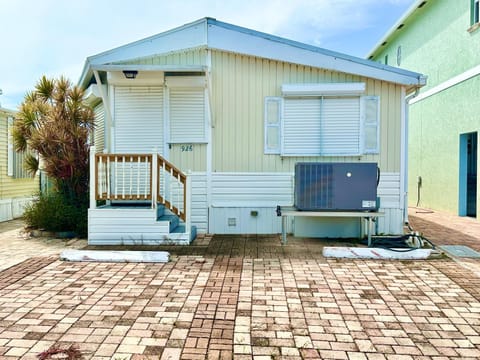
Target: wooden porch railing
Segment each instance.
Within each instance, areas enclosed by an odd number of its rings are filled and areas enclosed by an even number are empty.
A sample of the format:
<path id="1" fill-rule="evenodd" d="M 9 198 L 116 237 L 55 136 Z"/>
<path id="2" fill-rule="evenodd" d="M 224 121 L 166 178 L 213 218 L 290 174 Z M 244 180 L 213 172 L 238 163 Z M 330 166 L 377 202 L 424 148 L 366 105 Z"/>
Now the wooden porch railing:
<path id="1" fill-rule="evenodd" d="M 91 190 L 95 193 L 90 195 L 90 208 L 96 208 L 96 200 L 117 201 L 125 200 L 130 201 L 151 201 L 152 207 L 156 208 L 158 202 L 164 206 L 183 220 L 187 222 L 187 210 L 189 206 L 189 185 L 187 176 L 180 170 L 161 156 L 157 154 L 96 154 L 93 146 L 90 151 Z"/>

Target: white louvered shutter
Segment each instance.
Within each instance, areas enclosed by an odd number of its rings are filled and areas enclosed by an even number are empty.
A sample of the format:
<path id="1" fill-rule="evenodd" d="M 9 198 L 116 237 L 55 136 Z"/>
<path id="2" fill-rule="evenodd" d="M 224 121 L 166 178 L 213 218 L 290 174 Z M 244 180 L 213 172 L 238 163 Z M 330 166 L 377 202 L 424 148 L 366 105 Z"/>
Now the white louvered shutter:
<path id="1" fill-rule="evenodd" d="M 105 122 L 104 107 L 103 103 L 98 104 L 94 110 L 95 126 L 93 131 L 94 133 L 94 143 L 97 153 L 102 153 L 104 149 L 105 145 L 105 136 L 104 138 L 105 130 Z"/>
<path id="2" fill-rule="evenodd" d="M 170 104 L 170 143 L 200 143 L 206 141 L 205 120 L 205 92 L 204 88 L 170 88 L 169 92 Z"/>
<path id="3" fill-rule="evenodd" d="M 115 153 L 151 153 L 153 148 L 157 148 L 157 152 L 162 153 L 163 147 L 163 88 L 158 86 L 154 87 L 142 86 L 144 87 L 115 87 L 114 123 L 115 129 Z"/>
<path id="4" fill-rule="evenodd" d="M 282 98 L 278 97 L 265 97 L 264 114 L 264 150 L 265 154 L 281 154 L 281 124 L 282 118 L 281 114 L 282 110 Z"/>
<path id="5" fill-rule="evenodd" d="M 12 117 L 8 117 L 7 120 L 7 175 L 10 176 L 14 176 L 14 153 L 15 153 L 13 140 L 12 137 L 12 129 L 14 120 Z"/>
<path id="6" fill-rule="evenodd" d="M 366 154 L 379 153 L 379 96 L 366 96 L 362 97 L 363 105 L 363 151 Z"/>
<path id="7" fill-rule="evenodd" d="M 284 101 L 284 107 L 282 133 L 282 155 L 319 155 L 321 152 L 320 140 L 321 126 L 320 122 L 321 108 L 321 100 L 318 98 L 286 98 Z"/>
<path id="8" fill-rule="evenodd" d="M 321 155 L 356 155 L 360 154 L 360 97 L 348 97 L 330 98 L 326 97 L 322 99 L 322 107 L 320 137 Z"/>

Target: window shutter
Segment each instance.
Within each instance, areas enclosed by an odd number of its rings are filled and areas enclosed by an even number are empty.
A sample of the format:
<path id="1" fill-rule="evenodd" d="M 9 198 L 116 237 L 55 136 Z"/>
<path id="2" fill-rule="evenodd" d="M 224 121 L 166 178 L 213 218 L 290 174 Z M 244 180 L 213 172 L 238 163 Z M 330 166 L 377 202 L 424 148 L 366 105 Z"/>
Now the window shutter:
<path id="1" fill-rule="evenodd" d="M 320 141 L 321 129 L 320 117 L 321 113 L 321 99 L 317 98 L 288 98 L 284 100 L 284 107 L 282 137 L 282 155 L 298 156 L 309 155 L 321 155 Z"/>
<path id="2" fill-rule="evenodd" d="M 363 153 L 368 154 L 374 154 L 379 153 L 379 96 L 367 96 L 362 98 L 362 108 L 363 112 L 362 116 L 363 130 Z"/>
<path id="3" fill-rule="evenodd" d="M 334 98 L 326 97 L 322 99 L 322 105 L 320 137 L 321 155 L 356 155 L 360 154 L 360 97 L 342 97 Z"/>
<path id="4" fill-rule="evenodd" d="M 197 143 L 206 142 L 205 119 L 205 92 L 204 88 L 170 88 L 169 96 L 170 100 L 170 143 Z"/>
<path id="5" fill-rule="evenodd" d="M 163 87 L 121 87 L 119 86 L 115 88 L 115 103 L 114 107 L 115 131 L 115 153 L 151 153 L 154 147 L 161 153 L 163 149 Z"/>
<path id="6" fill-rule="evenodd" d="M 282 102 L 282 98 L 276 97 L 265 97 L 265 112 L 264 116 L 265 122 L 265 127 L 264 150 L 265 154 L 280 154 L 281 150 L 281 122 Z"/>
<path id="7" fill-rule="evenodd" d="M 12 131 L 13 123 L 14 119 L 12 117 L 8 117 L 7 120 L 7 148 L 8 152 L 7 157 L 7 175 L 10 176 L 14 176 L 14 149 L 12 135 Z"/>

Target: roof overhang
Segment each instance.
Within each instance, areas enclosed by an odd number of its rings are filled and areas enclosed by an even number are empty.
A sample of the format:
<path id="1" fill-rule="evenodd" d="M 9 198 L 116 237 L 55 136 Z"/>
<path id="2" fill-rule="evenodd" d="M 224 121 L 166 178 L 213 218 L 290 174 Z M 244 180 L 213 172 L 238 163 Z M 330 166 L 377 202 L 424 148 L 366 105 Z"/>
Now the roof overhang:
<path id="1" fill-rule="evenodd" d="M 421 74 L 381 64 L 371 61 L 335 52 L 279 37 L 215 20 L 211 18 L 205 18 L 169 31 L 110 50 L 88 58 L 85 64 L 79 83 L 84 88 L 88 86 L 94 70 L 103 71 L 141 70 L 141 66 L 147 71 L 163 71 L 161 65 L 120 65 L 119 63 L 132 63 L 136 59 L 199 48 L 217 50 L 313 67 L 396 83 L 406 87 L 407 91 L 426 85 L 425 77 Z M 175 65 L 164 71 L 205 71 L 205 66 L 200 69 L 188 69 L 181 70 L 181 66 Z"/>
<path id="2" fill-rule="evenodd" d="M 400 18 L 385 34 L 374 46 L 367 54 L 365 58 L 369 59 L 373 58 L 376 54 L 377 50 L 386 45 L 391 37 L 393 35 L 399 30 L 403 28 L 405 21 L 413 14 L 420 9 L 422 9 L 430 0 L 416 0 L 405 12 Z"/>

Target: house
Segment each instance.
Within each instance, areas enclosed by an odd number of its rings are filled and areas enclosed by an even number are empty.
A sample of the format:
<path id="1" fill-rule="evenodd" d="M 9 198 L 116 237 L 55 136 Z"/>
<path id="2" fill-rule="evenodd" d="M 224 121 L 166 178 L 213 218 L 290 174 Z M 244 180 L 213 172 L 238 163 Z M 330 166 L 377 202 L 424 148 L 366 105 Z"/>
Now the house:
<path id="1" fill-rule="evenodd" d="M 5 221 L 20 217 L 22 216 L 25 205 L 32 201 L 34 194 L 39 192 L 39 178 L 30 176 L 25 170 L 23 166 L 24 155 L 15 151 L 13 145 L 10 133 L 12 125 L 15 120 L 15 112 L 4 108 L 0 108 L 0 137 L 1 141 L 0 156 L 0 221 Z"/>
<path id="2" fill-rule="evenodd" d="M 278 234 L 281 230 L 281 221 L 275 212 L 276 205 L 293 205 L 294 167 L 297 162 L 376 162 L 381 172 L 378 190 L 381 210 L 386 215 L 377 222 L 377 232 L 395 234 L 403 233 L 406 192 L 406 98 L 426 82 L 422 75 L 229 24 L 210 18 L 204 18 L 178 28 L 89 57 L 86 61 L 79 84 L 87 91 L 87 96 L 96 106 L 95 149 L 92 153 L 89 222 L 89 243 L 94 244 L 146 244 L 164 242 L 188 243 L 196 233 L 235 234 Z M 288 229 L 298 236 L 359 236 L 359 219 L 342 219 L 294 218 Z"/>
<path id="3" fill-rule="evenodd" d="M 445 0 L 425 1 L 417 0 L 391 28 L 368 54 L 368 58 L 380 63 L 419 71 L 428 77 L 428 85 L 422 88 L 410 99 L 409 156 L 409 174 L 410 204 L 465 216 L 477 217 L 479 191 L 477 179 L 479 117 L 477 109 L 480 105 L 479 91 L 480 87 L 480 41 L 479 0 L 465 0 L 453 1 Z"/>

